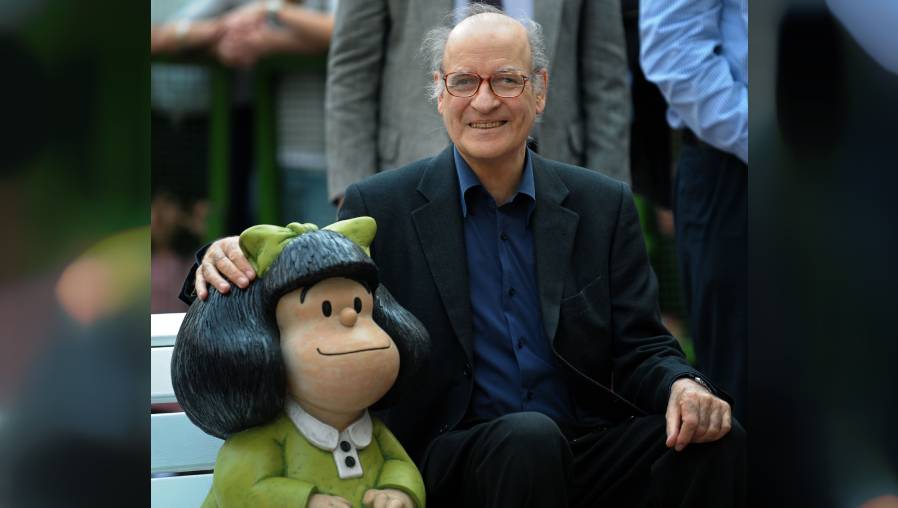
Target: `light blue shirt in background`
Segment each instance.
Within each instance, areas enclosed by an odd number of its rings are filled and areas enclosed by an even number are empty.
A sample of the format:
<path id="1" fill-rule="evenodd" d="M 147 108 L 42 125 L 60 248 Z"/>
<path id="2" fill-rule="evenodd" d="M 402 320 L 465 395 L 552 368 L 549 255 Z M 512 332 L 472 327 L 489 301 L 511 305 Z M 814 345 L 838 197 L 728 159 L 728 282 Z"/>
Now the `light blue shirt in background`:
<path id="1" fill-rule="evenodd" d="M 641 0 L 640 7 L 641 66 L 646 77 L 658 86 L 668 103 L 667 121 L 674 128 L 688 127 L 698 138 L 715 147 L 735 155 L 744 162 L 748 163 L 748 0 Z"/>

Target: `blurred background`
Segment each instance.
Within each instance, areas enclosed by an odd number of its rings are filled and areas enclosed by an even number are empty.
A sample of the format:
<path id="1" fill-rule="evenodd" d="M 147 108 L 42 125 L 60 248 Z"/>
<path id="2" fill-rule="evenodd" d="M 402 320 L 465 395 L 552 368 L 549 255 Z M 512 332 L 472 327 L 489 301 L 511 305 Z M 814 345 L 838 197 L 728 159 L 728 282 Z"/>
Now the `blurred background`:
<path id="1" fill-rule="evenodd" d="M 147 40 L 132 35 L 149 31 L 146 10 L 118 2 L 41 0 L 38 2 L 0 2 L 0 53 L 3 63 L 4 133 L 0 158 L 0 227 L 4 239 L 0 257 L 0 457 L 0 506 L 100 506 L 113 499 L 140 499 L 146 489 L 148 421 L 146 417 L 146 343 L 149 301 L 149 184 L 150 180 L 149 73 L 145 59 Z"/>

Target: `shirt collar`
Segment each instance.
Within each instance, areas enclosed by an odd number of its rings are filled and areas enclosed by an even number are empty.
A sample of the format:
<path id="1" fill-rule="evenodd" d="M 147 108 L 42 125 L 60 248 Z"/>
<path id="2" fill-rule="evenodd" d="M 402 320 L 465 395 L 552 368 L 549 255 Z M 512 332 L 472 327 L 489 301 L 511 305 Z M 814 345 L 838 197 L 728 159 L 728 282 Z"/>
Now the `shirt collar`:
<path id="1" fill-rule="evenodd" d="M 333 427 L 319 420 L 307 412 L 297 403 L 293 399 L 288 397 L 285 409 L 287 414 L 302 435 L 311 443 L 321 449 L 328 451 L 334 451 L 339 444 L 341 437 L 348 438 L 356 448 L 363 449 L 370 444 L 372 436 L 372 422 L 367 409 L 359 419 L 347 427 L 342 433 Z"/>
<path id="2" fill-rule="evenodd" d="M 465 196 L 467 191 L 473 187 L 482 186 L 477 176 L 473 171 L 453 144 L 453 154 L 457 176 L 459 181 L 461 208 L 463 217 L 467 217 L 468 209 Z M 535 188 L 530 150 L 528 147 L 526 151 L 522 178 L 519 184 L 516 195 L 521 194 L 528 196 L 535 202 Z"/>

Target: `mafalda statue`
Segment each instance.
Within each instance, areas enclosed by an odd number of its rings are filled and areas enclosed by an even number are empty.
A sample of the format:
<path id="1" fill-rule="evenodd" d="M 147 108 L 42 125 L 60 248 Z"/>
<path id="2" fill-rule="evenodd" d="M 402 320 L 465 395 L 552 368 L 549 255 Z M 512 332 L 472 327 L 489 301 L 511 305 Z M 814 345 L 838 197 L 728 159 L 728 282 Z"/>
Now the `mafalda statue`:
<path id="1" fill-rule="evenodd" d="M 188 417 L 206 432 L 226 440 L 216 459 L 213 485 L 203 507 L 291 507 L 360 506 L 425 508 L 425 493 L 421 475 L 396 439 L 380 420 L 368 414 L 370 405 L 386 406 L 402 391 L 403 383 L 429 355 L 429 338 L 422 324 L 395 301 L 387 290 L 378 284 L 378 270 L 367 251 L 377 227 L 371 217 L 339 222 L 320 230 L 314 225 L 293 223 L 284 228 L 266 225 L 249 228 L 240 236 L 240 244 L 259 277 L 246 289 L 233 288 L 229 295 L 211 291 L 207 301 L 196 300 L 187 313 L 177 337 L 171 368 L 175 392 Z"/>

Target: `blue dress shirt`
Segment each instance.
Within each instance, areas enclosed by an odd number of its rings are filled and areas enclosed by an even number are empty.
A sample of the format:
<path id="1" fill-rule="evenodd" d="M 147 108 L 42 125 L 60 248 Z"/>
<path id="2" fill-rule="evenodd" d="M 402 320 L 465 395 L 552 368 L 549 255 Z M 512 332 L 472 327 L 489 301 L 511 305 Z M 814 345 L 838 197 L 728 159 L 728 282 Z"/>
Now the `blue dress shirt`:
<path id="1" fill-rule="evenodd" d="M 454 149 L 454 159 L 459 181 L 473 323 L 474 388 L 469 416 L 476 418 L 493 418 L 514 412 L 535 411 L 545 414 L 562 425 L 575 422 L 575 408 L 543 326 L 536 276 L 533 234 L 530 219 L 535 207 L 535 189 L 529 149 L 526 156 L 523 175 L 516 194 L 507 202 L 498 206 L 458 151 Z"/>
<path id="2" fill-rule="evenodd" d="M 744 162 L 748 163 L 748 0 L 641 0 L 640 8 L 641 65 L 647 79 L 658 85 L 669 106 L 667 114 L 668 123 L 674 128 L 688 127 L 700 139 L 724 151 L 734 154 Z"/>

